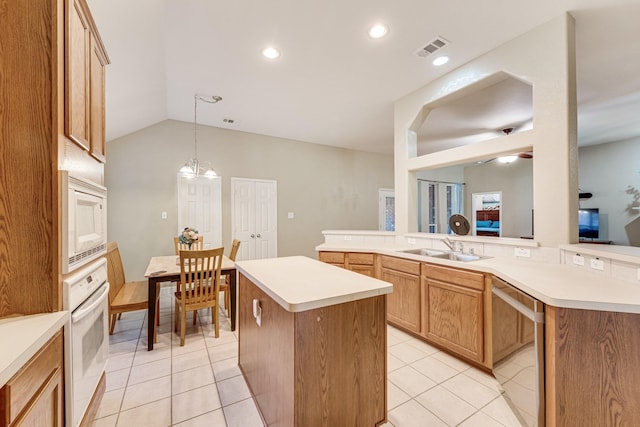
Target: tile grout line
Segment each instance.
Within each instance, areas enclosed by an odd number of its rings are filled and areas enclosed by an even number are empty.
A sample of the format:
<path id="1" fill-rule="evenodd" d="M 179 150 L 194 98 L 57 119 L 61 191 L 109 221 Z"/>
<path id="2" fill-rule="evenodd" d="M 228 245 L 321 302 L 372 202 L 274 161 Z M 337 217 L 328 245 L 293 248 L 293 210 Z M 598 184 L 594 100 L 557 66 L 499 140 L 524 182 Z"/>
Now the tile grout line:
<path id="1" fill-rule="evenodd" d="M 213 361 L 211 360 L 211 356 L 209 351 L 209 347 L 206 344 L 206 339 L 205 341 L 205 345 L 207 352 L 207 356 L 209 360 L 209 365 L 211 368 L 212 373 L 214 378 L 214 382 L 218 394 L 218 398 L 220 402 L 220 408 L 222 411 L 223 418 L 225 422 L 225 426 L 228 427 L 228 423 L 227 420 L 226 415 L 220 393 L 220 389 L 218 383 L 215 373 L 213 369 Z M 218 315 L 218 323 L 221 323 L 220 322 L 220 315 Z M 217 324 L 218 328 L 221 325 Z"/>

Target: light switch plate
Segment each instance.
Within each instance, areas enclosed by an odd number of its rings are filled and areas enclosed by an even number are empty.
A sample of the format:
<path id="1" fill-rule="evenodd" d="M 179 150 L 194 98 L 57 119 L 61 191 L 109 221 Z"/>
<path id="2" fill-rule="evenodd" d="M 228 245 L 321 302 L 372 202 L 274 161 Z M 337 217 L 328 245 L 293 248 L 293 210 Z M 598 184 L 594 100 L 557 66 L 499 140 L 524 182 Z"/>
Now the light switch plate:
<path id="1" fill-rule="evenodd" d="M 287 216 L 289 220 L 290 219 L 294 219 L 295 215 L 294 212 L 288 212 Z"/>
<path id="2" fill-rule="evenodd" d="M 162 211 L 161 214 L 161 219 L 165 220 L 166 218 L 167 220 L 168 215 L 166 211 Z"/>
<path id="3" fill-rule="evenodd" d="M 590 265 L 592 269 L 602 271 L 604 270 L 604 262 L 601 260 L 597 258 L 590 260 Z"/>
<path id="4" fill-rule="evenodd" d="M 531 254 L 530 249 L 526 248 L 515 248 L 514 251 L 515 256 L 518 257 L 523 257 L 530 258 L 531 256 Z"/>
<path id="5" fill-rule="evenodd" d="M 573 255 L 573 264 L 581 266 L 583 266 L 585 265 L 585 261 L 584 257 L 578 254 L 574 254 L 576 255 Z"/>

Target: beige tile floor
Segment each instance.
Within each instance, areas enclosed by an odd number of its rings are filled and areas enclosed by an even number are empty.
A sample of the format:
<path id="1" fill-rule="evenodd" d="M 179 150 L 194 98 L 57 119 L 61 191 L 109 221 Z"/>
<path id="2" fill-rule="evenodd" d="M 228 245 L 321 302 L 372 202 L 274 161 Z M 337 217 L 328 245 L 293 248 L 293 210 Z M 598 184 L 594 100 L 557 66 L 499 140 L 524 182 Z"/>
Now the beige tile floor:
<path id="1" fill-rule="evenodd" d="M 160 427 L 174 426 L 243 427 L 263 426 L 246 384 L 237 365 L 238 332 L 230 332 L 230 321 L 222 314 L 220 322 L 220 337 L 215 340 L 209 312 L 199 312 L 197 326 L 192 326 L 189 314 L 185 347 L 179 347 L 179 338 L 172 332 L 173 306 L 170 287 L 163 287 L 161 297 L 161 321 L 157 342 L 153 351 L 147 352 L 146 313 L 142 311 L 124 314 L 110 340 L 110 356 L 107 367 L 107 389 L 94 423 L 95 427 L 131 426 Z M 388 422 L 385 427 L 463 426 L 468 427 L 521 426 L 500 394 L 498 383 L 492 377 L 425 343 L 392 327 L 388 327 Z"/>

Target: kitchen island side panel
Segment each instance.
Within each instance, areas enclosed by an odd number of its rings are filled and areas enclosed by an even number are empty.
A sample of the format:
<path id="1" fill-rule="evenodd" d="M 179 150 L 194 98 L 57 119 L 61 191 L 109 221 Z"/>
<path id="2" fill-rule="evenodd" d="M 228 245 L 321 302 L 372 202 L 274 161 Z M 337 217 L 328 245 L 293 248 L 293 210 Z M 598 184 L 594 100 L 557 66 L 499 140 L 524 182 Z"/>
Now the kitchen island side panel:
<path id="1" fill-rule="evenodd" d="M 296 426 L 322 425 L 327 426 L 374 426 L 386 422 L 386 296 L 383 295 L 296 313 L 295 328 L 296 350 L 295 355 L 296 373 L 295 414 Z"/>
<path id="2" fill-rule="evenodd" d="M 547 306 L 546 315 L 546 386 L 547 426 L 560 426 L 595 425 L 602 426 L 640 426 L 640 352 L 640 314 L 560 308 Z"/>
<path id="3" fill-rule="evenodd" d="M 245 275 L 239 273 L 239 313 L 238 317 L 239 347 L 238 363 L 266 425 L 273 426 L 293 426 L 294 418 L 293 406 L 294 402 L 294 314 L 285 310 L 265 293 L 251 282 Z M 261 326 L 258 326 L 253 315 L 253 299 L 259 300 L 262 309 Z"/>
<path id="4" fill-rule="evenodd" d="M 343 425 L 373 426 L 386 422 L 386 297 L 382 295 L 295 313 L 288 312 L 241 273 L 239 283 L 239 364 L 266 425 L 275 426 Z M 262 311 L 261 326 L 257 325 L 253 313 L 253 299 L 259 300 Z"/>

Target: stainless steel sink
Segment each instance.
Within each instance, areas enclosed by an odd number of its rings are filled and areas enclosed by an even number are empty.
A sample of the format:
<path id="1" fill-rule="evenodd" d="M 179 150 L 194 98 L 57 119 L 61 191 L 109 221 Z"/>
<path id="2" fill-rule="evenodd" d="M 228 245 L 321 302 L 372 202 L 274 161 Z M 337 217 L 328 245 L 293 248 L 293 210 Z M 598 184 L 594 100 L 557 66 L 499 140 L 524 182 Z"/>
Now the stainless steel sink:
<path id="1" fill-rule="evenodd" d="M 436 250 L 421 248 L 417 249 L 414 249 L 401 251 L 401 252 L 408 253 L 425 256 L 433 256 L 437 257 L 445 255 L 449 254 L 448 253 L 448 252 Z"/>
<path id="2" fill-rule="evenodd" d="M 444 251 L 429 249 L 422 248 L 418 249 L 414 249 L 402 251 L 401 252 L 435 258 L 446 259 L 463 262 L 470 262 L 486 258 L 482 256 L 473 254 L 465 254 L 457 252 L 448 251 Z"/>

